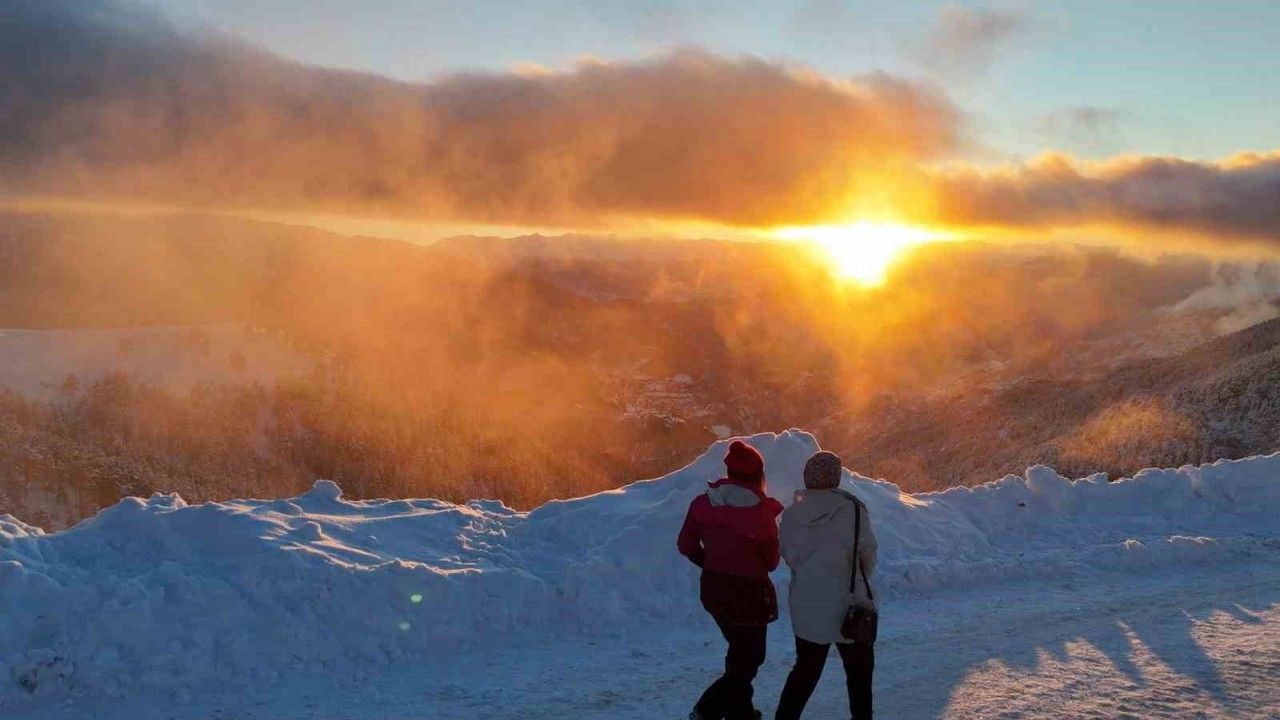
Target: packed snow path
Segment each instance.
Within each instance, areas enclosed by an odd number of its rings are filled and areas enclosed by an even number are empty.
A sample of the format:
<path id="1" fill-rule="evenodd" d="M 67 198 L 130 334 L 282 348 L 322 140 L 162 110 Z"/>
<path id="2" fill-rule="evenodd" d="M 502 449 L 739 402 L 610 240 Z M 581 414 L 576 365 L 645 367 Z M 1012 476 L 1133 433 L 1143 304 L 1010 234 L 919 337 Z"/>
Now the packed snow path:
<path id="1" fill-rule="evenodd" d="M 1280 563 L 1257 562 L 1190 577 L 1135 578 L 1116 574 L 1088 588 L 1072 583 L 1042 589 L 1014 586 L 929 601 L 906 601 L 887 609 L 886 632 L 878 650 L 877 707 L 881 718 L 1181 718 L 1280 719 Z M 708 625 L 694 636 L 667 633 L 659 640 L 600 641 L 585 649 L 561 643 L 504 662 L 501 655 L 473 668 L 441 675 L 431 717 L 656 719 L 682 717 L 721 663 L 721 644 Z M 786 622 L 771 628 L 770 654 L 757 685 L 757 703 L 769 716 L 794 656 Z M 842 676 L 834 653 L 805 716 L 816 718 L 847 718 Z M 358 717 L 399 718 L 414 705 L 394 703 L 382 711 Z M 470 672 L 497 682 L 482 681 L 467 691 Z M 345 711 L 358 712 L 359 701 Z"/>
<path id="2" fill-rule="evenodd" d="M 488 500 L 460 506 L 433 500 L 347 502 L 331 482 L 291 500 L 241 500 L 190 506 L 174 495 L 126 500 L 71 530 L 50 534 L 0 514 L 0 717 L 47 718 L 528 718 L 680 718 L 720 663 L 721 642 L 696 601 L 697 571 L 674 552 L 674 535 L 688 503 L 720 469 L 722 442 L 688 467 L 662 478 L 520 514 Z M 872 511 L 882 552 L 876 578 L 885 606 L 877 680 L 880 717 L 1165 717 L 1278 718 L 1280 589 L 1280 454 L 1203 466 L 1149 471 L 1113 484 L 1097 477 L 1072 482 L 1041 466 L 977 488 L 907 496 L 891 484 L 845 475 Z M 771 493 L 787 502 L 815 439 L 794 431 L 750 438 L 765 455 Z M 758 684 L 760 705 L 771 710 L 792 654 L 784 621 L 772 630 L 770 656 Z M 832 662 L 812 706 L 815 717 L 842 715 L 837 663 Z M 775 576 L 785 599 L 786 571 Z"/>

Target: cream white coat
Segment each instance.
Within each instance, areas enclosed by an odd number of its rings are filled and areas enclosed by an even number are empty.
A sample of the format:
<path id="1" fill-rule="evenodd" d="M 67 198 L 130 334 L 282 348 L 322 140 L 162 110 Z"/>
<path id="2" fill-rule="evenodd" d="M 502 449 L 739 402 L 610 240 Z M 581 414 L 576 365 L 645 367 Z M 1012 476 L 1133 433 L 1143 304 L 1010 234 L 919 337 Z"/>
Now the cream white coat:
<path id="1" fill-rule="evenodd" d="M 852 599 L 849 592 L 849 581 L 853 566 L 855 511 L 853 496 L 842 490 L 810 490 L 798 491 L 792 504 L 782 514 L 780 524 L 780 552 L 793 573 L 788 595 L 794 633 L 802 639 L 817 643 L 848 642 L 840 635 L 840 628 L 850 602 L 866 607 L 876 607 L 867 590 L 875 568 L 877 546 L 869 515 L 863 505 L 859 549 L 862 572 Z"/>

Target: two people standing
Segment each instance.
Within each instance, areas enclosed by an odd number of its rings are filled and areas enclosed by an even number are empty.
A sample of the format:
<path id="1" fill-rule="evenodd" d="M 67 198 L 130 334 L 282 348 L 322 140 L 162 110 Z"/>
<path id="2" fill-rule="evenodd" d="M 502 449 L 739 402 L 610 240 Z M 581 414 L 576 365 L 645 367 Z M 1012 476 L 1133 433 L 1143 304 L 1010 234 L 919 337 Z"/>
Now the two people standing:
<path id="1" fill-rule="evenodd" d="M 679 551 L 703 570 L 700 585 L 701 601 L 728 642 L 724 674 L 712 683 L 695 705 L 689 720 L 750 720 L 762 716 L 753 703 L 753 682 L 766 653 L 767 625 L 777 618 L 777 600 L 769 574 L 783 557 L 793 573 L 788 597 L 797 655 L 778 704 L 776 720 L 798 719 L 821 675 L 832 643 L 836 645 L 845 671 L 852 719 L 869 720 L 872 716 L 871 680 L 874 667 L 874 640 L 854 642 L 843 634 L 850 608 L 875 608 L 870 576 L 875 567 L 876 541 L 865 505 L 839 487 L 841 459 L 828 451 L 814 454 L 804 466 L 804 487 L 787 510 L 766 494 L 763 457 L 751 446 L 734 440 L 725 459 L 726 477 L 710 484 L 707 492 L 693 499 L 677 541 Z M 858 564 L 855 576 L 855 543 Z"/>

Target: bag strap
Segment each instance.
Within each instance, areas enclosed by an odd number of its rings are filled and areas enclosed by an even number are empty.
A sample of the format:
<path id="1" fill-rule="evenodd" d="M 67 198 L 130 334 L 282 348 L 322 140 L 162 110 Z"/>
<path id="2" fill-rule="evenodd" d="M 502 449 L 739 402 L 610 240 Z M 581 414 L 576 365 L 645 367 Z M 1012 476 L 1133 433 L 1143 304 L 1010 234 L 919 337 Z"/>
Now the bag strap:
<path id="1" fill-rule="evenodd" d="M 853 562 L 853 569 L 850 580 L 849 591 L 851 595 L 856 593 L 856 582 L 861 564 L 859 548 L 861 516 L 864 507 L 861 501 L 854 497 L 853 500 L 855 511 L 855 536 Z M 868 600 L 875 601 L 868 581 L 864 572 L 863 574 L 864 584 L 867 590 Z"/>

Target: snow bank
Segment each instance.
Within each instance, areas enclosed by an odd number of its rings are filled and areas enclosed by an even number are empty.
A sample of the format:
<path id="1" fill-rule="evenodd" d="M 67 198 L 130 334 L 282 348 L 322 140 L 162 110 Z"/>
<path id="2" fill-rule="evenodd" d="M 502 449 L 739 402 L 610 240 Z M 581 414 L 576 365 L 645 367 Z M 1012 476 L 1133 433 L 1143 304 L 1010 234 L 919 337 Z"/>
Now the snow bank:
<path id="1" fill-rule="evenodd" d="M 180 700 L 212 682 L 272 682 L 281 668 L 311 668 L 318 674 L 359 678 L 388 664 L 527 632 L 616 632 L 618 628 L 690 622 L 698 616 L 695 569 L 676 555 L 673 541 L 688 502 L 719 474 L 727 441 L 721 441 L 690 465 L 668 476 L 520 513 L 491 500 L 457 505 L 435 500 L 346 501 L 335 484 L 320 480 L 309 493 L 287 500 L 242 500 L 189 506 L 175 494 L 126 499 L 71 529 L 49 535 L 9 516 L 0 516 L 0 703 L 29 695 L 125 696 L 139 692 L 172 694 Z M 907 496 L 894 485 L 847 473 L 844 482 L 868 502 L 880 541 L 879 589 L 885 598 L 965 585 L 1028 578 L 1051 580 L 1110 570 L 1129 572 L 1160 565 L 1203 562 L 1235 553 L 1274 552 L 1280 497 L 1280 455 L 1169 470 L 1148 470 L 1114 484 L 1097 477 L 1072 482 L 1041 466 L 979 487 Z M 771 494 L 789 503 L 805 460 L 818 446 L 810 434 L 791 431 L 748 438 L 765 456 Z"/>

